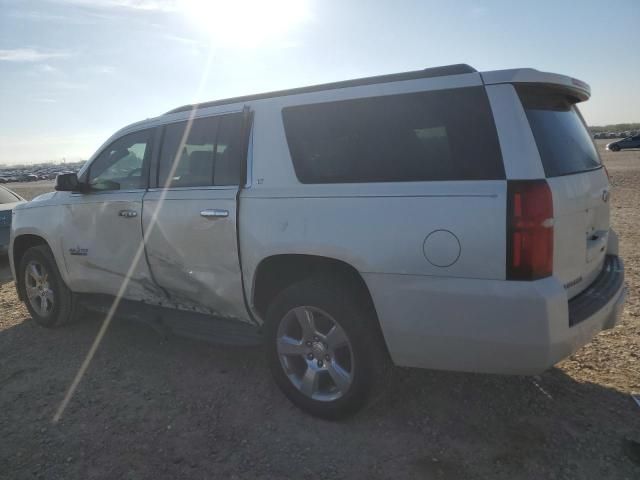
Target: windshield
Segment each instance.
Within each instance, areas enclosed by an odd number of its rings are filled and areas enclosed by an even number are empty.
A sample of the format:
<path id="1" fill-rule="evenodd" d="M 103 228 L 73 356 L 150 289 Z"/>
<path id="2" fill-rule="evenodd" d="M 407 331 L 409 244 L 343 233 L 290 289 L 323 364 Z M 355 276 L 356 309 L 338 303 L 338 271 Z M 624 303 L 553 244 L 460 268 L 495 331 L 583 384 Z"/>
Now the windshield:
<path id="1" fill-rule="evenodd" d="M 8 190 L 4 189 L 5 188 L 0 188 L 0 204 L 4 204 L 13 203 L 20 201 L 21 199 Z"/>
<path id="2" fill-rule="evenodd" d="M 518 87 L 517 90 L 524 108 L 540 154 L 546 177 L 553 177 L 577 173 L 599 168 L 601 164 L 597 151 L 580 113 L 571 98 L 548 88 L 540 87 Z"/>

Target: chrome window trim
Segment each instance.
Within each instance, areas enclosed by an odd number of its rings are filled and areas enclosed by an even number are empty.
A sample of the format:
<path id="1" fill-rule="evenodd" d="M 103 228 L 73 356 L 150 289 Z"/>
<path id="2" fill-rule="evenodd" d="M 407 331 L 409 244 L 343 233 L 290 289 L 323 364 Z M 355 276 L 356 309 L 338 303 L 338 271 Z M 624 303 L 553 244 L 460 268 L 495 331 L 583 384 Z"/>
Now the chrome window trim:
<path id="1" fill-rule="evenodd" d="M 239 185 L 228 185 L 226 186 L 201 186 L 179 187 L 168 187 L 170 188 L 159 187 L 151 188 L 146 191 L 150 192 L 175 191 L 184 191 L 201 190 L 205 191 L 212 190 L 237 190 L 239 187 Z"/>
<path id="2" fill-rule="evenodd" d="M 128 189 L 126 190 L 107 190 L 101 191 L 95 190 L 97 191 L 83 192 L 71 192 L 72 197 L 86 196 L 99 195 L 109 195 L 125 193 L 133 193 L 146 192 L 148 189 Z"/>

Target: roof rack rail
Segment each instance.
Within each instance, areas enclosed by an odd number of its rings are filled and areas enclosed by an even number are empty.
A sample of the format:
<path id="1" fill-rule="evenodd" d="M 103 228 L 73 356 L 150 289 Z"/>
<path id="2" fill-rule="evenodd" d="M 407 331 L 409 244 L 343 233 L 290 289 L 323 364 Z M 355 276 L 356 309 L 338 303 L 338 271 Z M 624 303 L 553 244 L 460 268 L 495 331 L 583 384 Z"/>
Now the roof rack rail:
<path id="1" fill-rule="evenodd" d="M 423 78 L 427 78 L 472 73 L 476 73 L 477 70 L 466 64 L 455 64 L 453 65 L 443 66 L 428 68 L 422 70 L 375 76 L 349 80 L 290 89 L 258 94 L 242 96 L 182 106 L 171 110 L 165 113 L 165 115 L 209 107 L 255 100 L 321 91 L 335 89 L 357 86 L 391 82 Z"/>

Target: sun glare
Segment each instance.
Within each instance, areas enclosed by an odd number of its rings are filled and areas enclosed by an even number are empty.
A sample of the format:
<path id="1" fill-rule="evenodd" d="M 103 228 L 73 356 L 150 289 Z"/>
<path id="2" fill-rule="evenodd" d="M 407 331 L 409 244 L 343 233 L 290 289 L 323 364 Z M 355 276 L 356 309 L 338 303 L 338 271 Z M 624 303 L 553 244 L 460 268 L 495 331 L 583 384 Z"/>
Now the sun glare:
<path id="1" fill-rule="evenodd" d="M 308 3 L 303 0 L 181 0 L 179 4 L 182 12 L 198 29 L 209 35 L 213 44 L 221 44 L 242 47 L 254 47 L 278 40 L 283 40 L 287 32 L 293 27 L 301 23 L 309 17 Z"/>

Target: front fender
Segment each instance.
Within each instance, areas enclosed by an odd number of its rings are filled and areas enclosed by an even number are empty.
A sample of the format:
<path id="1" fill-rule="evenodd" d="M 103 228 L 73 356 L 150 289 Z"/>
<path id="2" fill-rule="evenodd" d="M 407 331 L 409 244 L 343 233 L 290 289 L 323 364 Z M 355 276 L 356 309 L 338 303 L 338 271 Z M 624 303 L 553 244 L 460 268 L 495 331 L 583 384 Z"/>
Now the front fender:
<path id="1" fill-rule="evenodd" d="M 14 247 L 16 242 L 21 236 L 30 235 L 40 237 L 48 245 L 52 252 L 63 281 L 69 286 L 69 274 L 62 248 L 62 231 L 64 223 L 59 208 L 47 207 L 39 208 L 17 209 L 14 213 L 11 230 L 9 249 L 9 259 L 11 271 L 15 279 L 17 269 Z"/>

